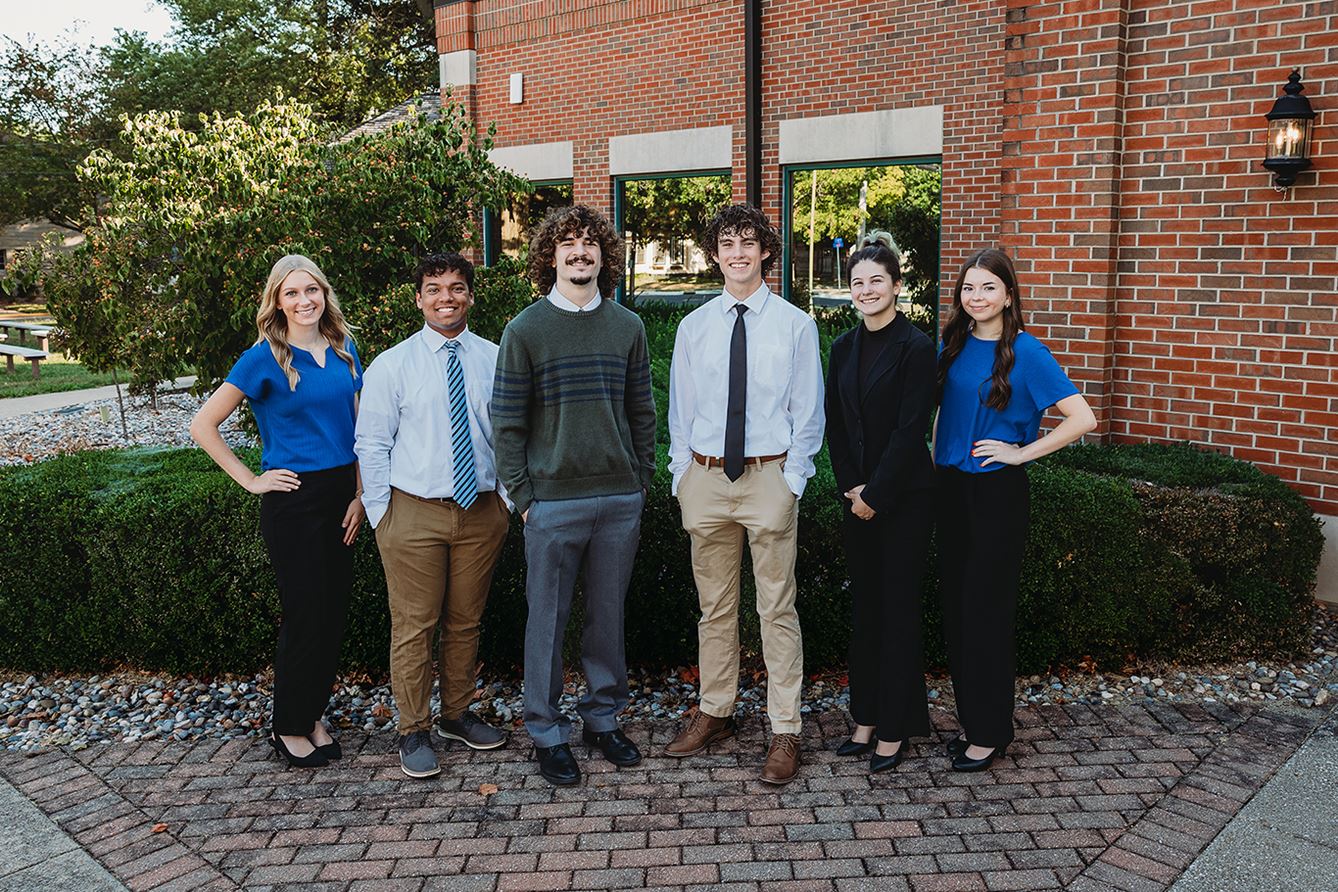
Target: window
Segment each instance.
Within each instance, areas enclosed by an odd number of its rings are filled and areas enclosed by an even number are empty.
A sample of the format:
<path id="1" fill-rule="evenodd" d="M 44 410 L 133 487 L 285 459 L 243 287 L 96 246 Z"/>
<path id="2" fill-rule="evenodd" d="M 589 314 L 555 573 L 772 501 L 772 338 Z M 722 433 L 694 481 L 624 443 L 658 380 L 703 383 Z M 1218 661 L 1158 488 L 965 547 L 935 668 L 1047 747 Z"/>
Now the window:
<path id="1" fill-rule="evenodd" d="M 573 201 L 573 188 L 571 182 L 546 182 L 534 184 L 535 188 L 532 194 L 514 196 L 500 212 L 484 210 L 484 256 L 486 266 L 494 263 L 499 255 L 519 257 L 528 246 L 533 229 L 544 217 L 551 208 L 571 205 Z"/>
<path id="2" fill-rule="evenodd" d="M 903 277 L 902 308 L 919 321 L 933 323 L 937 317 L 939 266 L 941 169 L 937 159 L 913 161 L 863 162 L 839 165 L 789 167 L 784 170 L 785 297 L 802 306 L 841 306 L 850 303 L 845 280 L 845 261 L 867 232 L 880 229 L 891 233 L 900 250 Z"/>
<path id="3" fill-rule="evenodd" d="M 615 221 L 625 240 L 624 279 L 621 300 L 627 303 L 699 303 L 720 292 L 723 282 L 717 266 L 701 244 L 702 232 L 718 211 L 731 202 L 731 183 L 729 173 L 707 173 L 701 174 L 615 179 Z"/>

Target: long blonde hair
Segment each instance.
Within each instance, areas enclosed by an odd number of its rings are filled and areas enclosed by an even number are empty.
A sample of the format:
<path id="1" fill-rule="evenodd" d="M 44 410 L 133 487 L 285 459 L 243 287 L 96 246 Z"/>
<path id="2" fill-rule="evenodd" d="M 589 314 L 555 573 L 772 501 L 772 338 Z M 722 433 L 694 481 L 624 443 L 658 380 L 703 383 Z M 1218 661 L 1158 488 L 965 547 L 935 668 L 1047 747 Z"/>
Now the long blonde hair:
<path id="1" fill-rule="evenodd" d="M 280 306 L 279 297 L 281 285 L 287 276 L 296 271 L 304 271 L 311 275 L 324 292 L 325 306 L 317 328 L 339 357 L 345 361 L 354 379 L 358 377 L 357 367 L 348 346 L 351 340 L 351 331 L 342 313 L 335 293 L 324 275 L 315 263 L 305 256 L 293 254 L 280 258 L 273 267 L 263 290 L 256 320 L 259 336 L 256 343 L 266 341 L 290 384 L 290 390 L 295 390 L 301 377 L 293 366 L 292 349 L 288 342 L 287 320 Z"/>

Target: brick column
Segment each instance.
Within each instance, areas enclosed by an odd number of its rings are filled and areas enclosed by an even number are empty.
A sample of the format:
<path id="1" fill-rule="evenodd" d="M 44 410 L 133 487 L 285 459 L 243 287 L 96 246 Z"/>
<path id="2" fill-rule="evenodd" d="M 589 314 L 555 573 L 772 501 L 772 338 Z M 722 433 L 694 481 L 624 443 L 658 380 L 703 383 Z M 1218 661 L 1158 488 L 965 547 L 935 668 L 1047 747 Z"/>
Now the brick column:
<path id="1" fill-rule="evenodd" d="M 1109 435 L 1115 352 L 1120 170 L 1124 117 L 1125 42 L 1129 0 L 1006 0 L 1006 67 L 1003 148 L 1001 242 L 1017 261 L 1027 316 L 1037 335 L 1047 342 L 1098 414 L 1098 436 Z"/>
<path id="2" fill-rule="evenodd" d="M 477 123 L 476 48 L 475 39 L 475 0 L 437 0 L 435 12 L 437 50 L 439 55 L 442 93 L 445 102 L 448 85 L 453 99 L 464 106 L 471 122 Z"/>

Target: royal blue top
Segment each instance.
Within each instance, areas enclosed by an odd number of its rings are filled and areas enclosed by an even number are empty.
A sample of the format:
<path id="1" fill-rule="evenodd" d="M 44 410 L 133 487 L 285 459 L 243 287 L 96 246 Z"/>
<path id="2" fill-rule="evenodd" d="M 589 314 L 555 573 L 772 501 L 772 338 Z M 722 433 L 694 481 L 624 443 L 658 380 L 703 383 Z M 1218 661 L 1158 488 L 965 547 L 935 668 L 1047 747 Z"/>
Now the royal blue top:
<path id="1" fill-rule="evenodd" d="M 962 350 L 948 371 L 938 416 L 934 458 L 937 465 L 974 473 L 995 471 L 1008 466 L 997 461 L 981 467 L 984 457 L 973 457 L 970 452 L 977 441 L 991 439 L 1021 446 L 1036 440 L 1043 413 L 1060 400 L 1079 392 L 1063 371 L 1047 347 L 1032 335 L 1021 331 L 1014 342 L 1015 362 L 1009 376 L 1012 391 L 1008 405 L 1001 411 L 986 406 L 991 387 L 996 341 L 983 340 L 969 335 Z"/>
<path id="2" fill-rule="evenodd" d="M 362 387 L 362 367 L 353 341 L 346 346 L 353 356 L 358 376 L 351 375 L 348 364 L 328 345 L 323 369 L 306 349 L 293 347 L 293 368 L 301 375 L 297 388 L 292 390 L 268 343 L 262 340 L 243 353 L 225 380 L 245 393 L 255 416 L 262 444 L 262 470 L 282 468 L 299 473 L 330 469 L 354 463 L 355 395 Z"/>

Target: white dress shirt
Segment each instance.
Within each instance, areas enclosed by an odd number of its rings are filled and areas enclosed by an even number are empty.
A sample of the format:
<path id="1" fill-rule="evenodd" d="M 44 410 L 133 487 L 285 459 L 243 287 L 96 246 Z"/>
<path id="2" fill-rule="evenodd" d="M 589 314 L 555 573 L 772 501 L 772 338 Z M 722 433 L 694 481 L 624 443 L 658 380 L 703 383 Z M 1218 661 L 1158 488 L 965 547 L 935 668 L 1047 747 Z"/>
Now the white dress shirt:
<path id="1" fill-rule="evenodd" d="M 811 317 L 763 286 L 741 303 L 726 291 L 687 315 L 678 327 L 671 367 L 668 414 L 670 435 L 669 465 L 674 495 L 694 453 L 723 458 L 728 396 L 730 348 L 738 303 L 747 306 L 743 316 L 747 340 L 747 374 L 744 454 L 746 458 L 787 453 L 784 475 L 791 491 L 801 497 L 808 478 L 814 474 L 813 458 L 821 447 L 824 427 L 823 386 L 817 326 Z"/>
<path id="2" fill-rule="evenodd" d="M 585 306 L 579 306 L 562 295 L 555 284 L 547 298 L 552 304 L 560 309 L 570 312 L 590 312 L 596 309 L 602 301 L 602 296 L 598 293 Z"/>
<path id="3" fill-rule="evenodd" d="M 388 508 L 391 487 L 424 498 L 454 498 L 454 461 L 447 380 L 447 338 L 426 324 L 421 331 L 381 354 L 366 368 L 355 432 L 355 446 L 363 487 L 362 501 L 373 528 L 379 523 Z M 489 408 L 499 346 L 464 329 L 457 339 L 457 355 L 462 365 L 478 491 L 495 490 L 507 498 L 496 476 Z"/>

